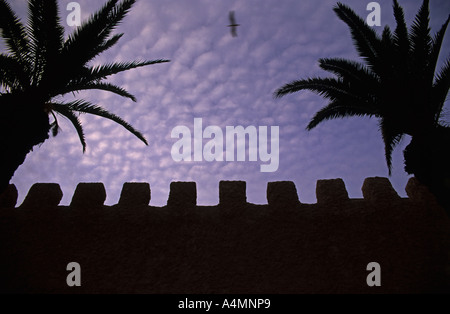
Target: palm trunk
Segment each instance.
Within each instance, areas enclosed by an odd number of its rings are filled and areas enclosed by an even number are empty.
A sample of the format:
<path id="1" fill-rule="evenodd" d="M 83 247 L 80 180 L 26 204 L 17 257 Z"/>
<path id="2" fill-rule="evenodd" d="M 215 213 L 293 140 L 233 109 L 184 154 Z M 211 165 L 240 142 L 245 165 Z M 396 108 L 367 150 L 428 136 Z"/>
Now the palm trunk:
<path id="1" fill-rule="evenodd" d="M 424 134 L 413 136 L 411 142 L 404 150 L 405 170 L 408 174 L 413 174 L 420 182 L 428 187 L 431 192 L 435 195 L 437 200 L 444 208 L 450 217 L 450 127 L 438 127 Z"/>
<path id="2" fill-rule="evenodd" d="M 48 114 L 43 110 L 41 106 L 33 106 L 29 105 L 30 99 L 7 98 L 2 97 L 0 104 L 1 115 L 0 118 L 0 144 L 1 150 L 0 175 L 0 193 L 2 193 L 8 186 L 12 177 L 17 169 L 25 160 L 27 154 L 32 150 L 34 146 L 42 143 L 49 138 L 49 130 L 50 128 Z"/>

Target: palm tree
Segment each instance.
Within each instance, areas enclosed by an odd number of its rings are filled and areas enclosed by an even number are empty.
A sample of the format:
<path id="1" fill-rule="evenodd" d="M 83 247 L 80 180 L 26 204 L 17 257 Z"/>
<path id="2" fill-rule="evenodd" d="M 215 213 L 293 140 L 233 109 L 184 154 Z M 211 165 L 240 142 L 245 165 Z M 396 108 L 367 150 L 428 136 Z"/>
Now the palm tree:
<path id="1" fill-rule="evenodd" d="M 7 186 L 15 171 L 24 161 L 26 156 L 34 147 L 48 139 L 50 131 L 55 137 L 59 132 L 58 115 L 68 119 L 76 129 L 84 151 L 86 147 L 85 137 L 79 115 L 85 113 L 107 118 L 123 126 L 147 145 L 145 137 L 124 120 L 100 106 L 81 99 L 68 102 L 57 101 L 64 95 L 84 90 L 105 90 L 136 101 L 134 96 L 121 87 L 105 82 L 105 79 L 114 74 L 140 67 L 170 61 L 166 60 L 140 61 L 111 63 L 91 67 L 90 62 L 97 56 L 114 46 L 124 34 L 111 34 L 130 10 L 136 0 L 110 0 L 98 11 L 66 38 L 60 20 L 57 0 L 29 0 L 29 16 L 28 25 L 24 26 L 13 11 L 6 0 L 0 0 L 0 32 L 6 44 L 7 53 L 0 53 L 0 144 L 2 152 L 0 167 L 0 194 Z"/>
<path id="2" fill-rule="evenodd" d="M 409 31 L 405 22 L 404 13 L 398 2 L 394 0 L 393 9 L 395 20 L 397 25 L 393 33 L 387 25 L 380 36 L 346 5 L 339 3 L 334 7 L 334 11 L 340 19 L 348 25 L 355 46 L 363 62 L 359 62 L 338 58 L 319 59 L 319 64 L 321 68 L 337 76 L 329 78 L 310 78 L 294 81 L 283 86 L 275 92 L 275 97 L 279 97 L 302 90 L 312 91 L 328 99 L 329 104 L 317 112 L 307 126 L 307 130 L 311 130 L 323 121 L 330 119 L 357 116 L 365 116 L 378 118 L 385 149 L 386 161 L 390 176 L 392 167 L 391 156 L 394 148 L 405 135 L 412 136 L 411 142 L 404 151 L 405 171 L 414 175 L 432 191 L 440 202 L 450 212 L 450 171 L 449 160 L 450 129 L 441 118 L 450 83 L 450 57 L 438 72 L 436 68 L 441 47 L 450 16 L 438 32 L 431 38 L 429 24 L 429 0 L 424 0 Z"/>

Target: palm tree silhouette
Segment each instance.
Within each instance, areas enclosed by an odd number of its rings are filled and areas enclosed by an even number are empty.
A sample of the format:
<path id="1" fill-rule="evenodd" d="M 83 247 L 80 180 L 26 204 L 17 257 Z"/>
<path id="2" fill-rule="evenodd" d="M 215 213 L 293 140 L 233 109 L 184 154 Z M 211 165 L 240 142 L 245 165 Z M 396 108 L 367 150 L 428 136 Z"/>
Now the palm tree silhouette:
<path id="1" fill-rule="evenodd" d="M 70 120 L 77 132 L 84 152 L 86 148 L 85 138 L 79 114 L 85 113 L 107 118 L 123 126 L 147 145 L 145 137 L 124 120 L 100 106 L 81 99 L 69 102 L 57 101 L 63 95 L 84 90 L 105 90 L 136 101 L 134 96 L 121 87 L 105 82 L 106 78 L 114 74 L 140 67 L 170 61 L 164 60 L 122 62 L 93 66 L 88 65 L 95 57 L 114 46 L 124 34 L 110 35 L 130 10 L 136 0 L 109 0 L 99 11 L 94 14 L 66 39 L 59 15 L 57 0 L 29 0 L 29 18 L 28 25 L 24 26 L 15 14 L 6 0 L 0 0 L 0 31 L 8 51 L 0 54 L 0 106 L 1 110 L 0 123 L 1 151 L 0 176 L 0 194 L 7 186 L 15 171 L 24 161 L 26 156 L 34 147 L 48 139 L 50 130 L 55 137 L 59 130 L 57 115 L 62 116 Z"/>
<path id="2" fill-rule="evenodd" d="M 330 100 L 329 104 L 317 112 L 307 126 L 307 130 L 311 130 L 324 120 L 354 116 L 377 117 L 385 147 L 385 153 L 389 174 L 392 168 L 391 157 L 394 148 L 406 134 L 412 136 L 411 142 L 404 151 L 405 171 L 414 175 L 434 193 L 442 205 L 450 212 L 450 129 L 441 118 L 450 83 L 450 59 L 447 59 L 441 70 L 437 73 L 436 68 L 441 47 L 450 16 L 433 38 L 430 34 L 429 21 L 429 0 L 424 0 L 409 31 L 405 22 L 404 13 L 398 2 L 394 0 L 393 5 L 396 28 L 393 33 L 387 25 L 380 36 L 347 6 L 338 2 L 334 9 L 338 17 L 349 26 L 355 47 L 364 63 L 338 58 L 319 59 L 319 64 L 321 68 L 336 75 L 338 78 L 310 78 L 294 81 L 283 86 L 275 92 L 275 97 L 279 97 L 302 90 L 310 90 Z"/>

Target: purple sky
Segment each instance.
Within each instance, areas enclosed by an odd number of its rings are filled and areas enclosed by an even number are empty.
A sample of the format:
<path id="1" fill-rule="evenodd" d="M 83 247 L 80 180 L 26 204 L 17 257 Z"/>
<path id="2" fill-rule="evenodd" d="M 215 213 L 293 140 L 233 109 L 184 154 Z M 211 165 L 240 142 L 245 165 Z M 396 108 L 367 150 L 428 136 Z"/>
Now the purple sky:
<path id="1" fill-rule="evenodd" d="M 124 118 L 143 133 L 149 141 L 148 147 L 120 126 L 110 121 L 85 115 L 81 117 L 85 130 L 88 149 L 84 155 L 76 133 L 70 123 L 61 118 L 62 132 L 35 149 L 17 171 L 12 181 L 19 189 L 19 205 L 35 182 L 52 182 L 60 184 L 64 194 L 62 204 L 69 204 L 78 182 L 104 182 L 107 193 L 106 205 L 117 204 L 123 182 L 149 182 L 152 190 L 151 206 L 166 205 L 171 181 L 197 181 L 198 205 L 217 205 L 219 180 L 242 180 L 247 182 L 248 202 L 265 205 L 267 181 L 295 181 L 300 200 L 305 203 L 316 203 L 315 186 L 318 179 L 343 178 L 351 198 L 362 197 L 361 188 L 365 177 L 388 176 L 383 144 L 376 119 L 360 118 L 341 119 L 326 122 L 309 132 L 304 129 L 314 113 L 328 102 L 309 91 L 274 99 L 273 92 L 285 83 L 310 76 L 331 76 L 318 68 L 317 59 L 324 57 L 340 57 L 357 60 L 357 56 L 346 25 L 338 19 L 332 10 L 336 0 L 139 0 L 117 31 L 126 33 L 119 43 L 107 53 L 96 59 L 96 63 L 165 58 L 172 62 L 133 70 L 111 77 L 110 81 L 125 87 L 138 98 L 137 104 L 113 94 L 102 92 L 81 93 L 77 96 L 97 103 Z M 280 162 L 278 170 L 272 173 L 260 173 L 260 162 L 176 162 L 172 160 L 171 149 L 176 140 L 171 138 L 171 129 L 182 124 L 193 129 L 194 118 L 202 118 L 204 127 L 217 124 L 224 132 L 226 126 L 280 126 Z M 393 153 L 393 175 L 389 178 L 400 196 L 406 196 L 404 190 L 408 177 L 403 169 L 403 149 L 410 141 L 406 137 Z M 450 2 L 446 0 L 430 0 L 432 33 L 437 31 L 450 12 Z M 400 0 L 409 26 L 422 2 L 417 0 Z M 380 33 L 385 24 L 393 25 L 392 0 L 380 0 L 382 11 Z M 84 18 L 99 9 L 105 1 L 79 0 Z M 227 27 L 229 10 L 235 10 L 239 26 L 237 39 L 232 37 Z M 367 17 L 366 5 L 371 1 L 343 0 L 362 16 Z M 26 18 L 27 6 L 26 0 L 11 0 L 11 5 L 21 18 Z M 449 39 L 447 35 L 441 53 L 441 61 L 450 54 Z M 69 12 L 65 10 L 68 0 L 59 1 L 63 22 Z"/>

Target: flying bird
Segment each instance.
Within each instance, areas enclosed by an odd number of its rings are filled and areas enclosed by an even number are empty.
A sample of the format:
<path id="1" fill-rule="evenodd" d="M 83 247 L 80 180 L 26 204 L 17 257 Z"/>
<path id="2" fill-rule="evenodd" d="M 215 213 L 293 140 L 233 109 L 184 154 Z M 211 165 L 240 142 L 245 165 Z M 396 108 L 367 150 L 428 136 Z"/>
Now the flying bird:
<path id="1" fill-rule="evenodd" d="M 229 19 L 230 25 L 227 26 L 230 27 L 231 31 L 231 35 L 234 37 L 237 37 L 237 26 L 240 26 L 240 24 L 237 24 L 235 18 L 235 13 L 234 11 L 230 11 L 229 14 Z"/>

